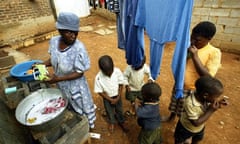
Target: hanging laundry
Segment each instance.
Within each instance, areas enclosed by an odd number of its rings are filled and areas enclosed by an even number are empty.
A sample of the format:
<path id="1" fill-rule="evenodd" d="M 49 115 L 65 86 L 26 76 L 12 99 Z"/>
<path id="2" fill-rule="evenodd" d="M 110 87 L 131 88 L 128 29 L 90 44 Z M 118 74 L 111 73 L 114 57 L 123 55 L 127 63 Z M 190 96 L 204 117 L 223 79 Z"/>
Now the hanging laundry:
<path id="1" fill-rule="evenodd" d="M 184 74 L 185 70 L 187 49 L 190 43 L 190 27 L 192 12 L 193 4 L 193 0 L 186 0 L 176 1 L 172 2 L 171 0 L 162 0 L 157 2 L 157 4 L 155 0 L 138 0 L 135 21 L 134 25 L 137 27 L 144 27 L 150 39 L 150 67 L 152 76 L 155 80 L 160 73 L 161 61 L 165 43 L 172 41 L 176 41 L 176 45 L 173 58 L 172 65 L 172 69 L 175 81 L 175 85 L 177 93 L 176 96 L 178 98 L 183 96 L 183 90 Z M 134 49 L 140 51 L 138 52 L 135 53 L 141 54 L 141 49 Z M 134 58 L 139 59 L 143 55 Z"/>
<path id="2" fill-rule="evenodd" d="M 117 34 L 117 38 L 118 48 L 123 49 L 125 48 L 125 39 L 124 22 L 125 4 L 125 0 L 109 0 L 108 3 L 108 10 L 111 12 L 116 14 L 116 20 Z"/>
<path id="3" fill-rule="evenodd" d="M 145 54 L 144 49 L 144 28 L 139 26 L 135 25 L 135 19 L 138 1 L 139 0 L 133 0 L 129 1 L 125 1 L 124 12 L 124 25 L 125 43 L 125 47 L 124 47 L 126 55 L 127 63 L 128 65 L 132 65 L 134 67 L 138 67 L 140 66 Z"/>

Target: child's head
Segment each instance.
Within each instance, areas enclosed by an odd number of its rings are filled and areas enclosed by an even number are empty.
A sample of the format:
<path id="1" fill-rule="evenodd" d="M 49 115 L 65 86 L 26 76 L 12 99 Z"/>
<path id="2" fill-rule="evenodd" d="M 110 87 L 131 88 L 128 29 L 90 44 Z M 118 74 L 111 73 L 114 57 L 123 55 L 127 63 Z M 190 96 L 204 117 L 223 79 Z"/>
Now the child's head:
<path id="1" fill-rule="evenodd" d="M 143 85 L 141 89 L 141 92 L 143 97 L 143 101 L 146 102 L 155 102 L 159 101 L 159 97 L 161 96 L 161 87 L 156 83 L 147 83 Z"/>
<path id="2" fill-rule="evenodd" d="M 216 32 L 216 28 L 214 24 L 208 21 L 204 21 L 199 23 L 193 28 L 191 36 L 191 44 L 196 46 L 199 49 L 207 45 L 211 39 L 212 39 Z"/>
<path id="3" fill-rule="evenodd" d="M 217 79 L 209 76 L 204 76 L 202 77 L 201 77 L 197 80 L 195 84 L 196 90 L 196 96 L 198 96 L 202 101 L 206 101 L 212 103 L 223 93 L 223 86 L 221 82 Z"/>
<path id="4" fill-rule="evenodd" d="M 131 67 L 135 70 L 141 70 L 139 69 L 143 68 L 144 65 L 146 61 L 146 56 L 144 56 L 142 62 L 140 63 L 142 64 L 137 67 Z"/>
<path id="5" fill-rule="evenodd" d="M 107 55 L 102 56 L 100 57 L 98 62 L 100 70 L 106 75 L 110 77 L 113 72 L 114 66 L 113 61 L 111 57 Z"/>

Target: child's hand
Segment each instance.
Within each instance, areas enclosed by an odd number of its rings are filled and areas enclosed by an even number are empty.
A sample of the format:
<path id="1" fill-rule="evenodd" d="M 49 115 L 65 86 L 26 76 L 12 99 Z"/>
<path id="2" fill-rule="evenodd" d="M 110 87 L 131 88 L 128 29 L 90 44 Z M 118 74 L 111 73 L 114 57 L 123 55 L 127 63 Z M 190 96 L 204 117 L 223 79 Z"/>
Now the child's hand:
<path id="1" fill-rule="evenodd" d="M 220 103 L 218 101 L 214 101 L 214 102 L 210 104 L 208 109 L 213 112 L 215 112 L 219 107 L 220 109 Z"/>
<path id="2" fill-rule="evenodd" d="M 196 54 L 198 50 L 194 45 L 191 45 L 188 49 L 188 51 L 192 54 Z"/>
<path id="3" fill-rule="evenodd" d="M 119 101 L 120 97 L 119 95 L 117 98 L 111 98 L 110 102 L 111 104 L 115 104 Z"/>
<path id="4" fill-rule="evenodd" d="M 137 104 L 138 107 L 142 105 L 142 101 L 137 98 L 135 100 L 135 107 Z"/>
<path id="5" fill-rule="evenodd" d="M 112 98 L 111 97 L 110 103 L 112 104 L 116 104 L 117 102 L 117 100 Z"/>
<path id="6" fill-rule="evenodd" d="M 224 98 L 219 101 L 220 107 L 220 109 L 222 105 L 225 106 L 229 104 L 227 99 Z"/>

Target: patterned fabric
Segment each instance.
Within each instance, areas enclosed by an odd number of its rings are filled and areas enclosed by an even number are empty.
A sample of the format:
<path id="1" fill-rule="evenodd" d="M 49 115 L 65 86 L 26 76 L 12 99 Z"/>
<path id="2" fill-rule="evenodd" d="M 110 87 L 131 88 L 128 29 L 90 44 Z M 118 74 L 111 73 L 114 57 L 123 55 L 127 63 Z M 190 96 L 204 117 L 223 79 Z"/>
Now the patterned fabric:
<path id="1" fill-rule="evenodd" d="M 49 52 L 51 56 L 51 63 L 53 67 L 54 71 L 57 76 L 61 76 L 74 72 L 84 72 L 90 68 L 90 61 L 87 52 L 83 43 L 78 40 L 76 40 L 74 44 L 65 49 L 65 51 L 59 51 L 59 47 L 58 49 L 59 44 L 60 36 L 55 36 L 57 37 L 53 37 L 50 41 L 50 45 Z M 83 76 L 77 79 L 66 81 L 62 81 L 57 83 L 57 85 L 60 89 L 67 97 L 74 110 L 81 115 L 86 115 L 88 119 L 90 127 L 93 128 L 94 126 L 94 122 L 96 119 L 95 110 L 93 101 L 87 81 L 84 75 Z"/>
<path id="2" fill-rule="evenodd" d="M 188 97 L 188 96 L 193 94 L 193 91 L 188 90 L 184 90 L 183 94 L 183 98 L 181 98 L 177 99 L 175 96 L 176 92 L 174 89 L 172 92 L 172 96 L 171 101 L 169 106 L 169 110 L 172 112 L 173 112 L 179 116 L 180 117 L 184 111 L 184 106 L 185 98 Z"/>
<path id="3" fill-rule="evenodd" d="M 120 0 L 109 0 L 108 3 L 108 7 L 109 11 L 115 13 L 119 13 L 120 12 L 119 1 Z"/>

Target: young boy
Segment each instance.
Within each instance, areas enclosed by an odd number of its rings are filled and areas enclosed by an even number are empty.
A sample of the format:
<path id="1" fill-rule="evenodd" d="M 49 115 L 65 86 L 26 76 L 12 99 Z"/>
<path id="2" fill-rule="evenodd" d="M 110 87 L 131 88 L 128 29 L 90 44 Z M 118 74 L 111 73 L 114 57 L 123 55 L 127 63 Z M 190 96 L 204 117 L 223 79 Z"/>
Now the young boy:
<path id="1" fill-rule="evenodd" d="M 125 132 L 129 131 L 126 127 L 124 122 L 125 120 L 123 115 L 123 111 L 121 98 L 123 83 L 123 75 L 120 69 L 116 67 L 114 67 L 114 65 L 113 61 L 111 57 L 107 55 L 103 55 L 105 56 L 101 56 L 98 62 L 100 70 L 97 74 L 95 78 L 94 92 L 98 93 L 103 99 L 104 105 L 109 121 L 109 131 L 112 132 L 114 131 L 114 124 L 117 122 L 123 130 Z"/>
<path id="2" fill-rule="evenodd" d="M 140 100 L 136 99 L 135 104 L 136 113 L 138 120 L 138 124 L 141 128 L 141 130 L 139 134 L 138 139 L 139 144 L 160 144 L 162 140 L 161 137 L 161 131 L 160 122 L 161 122 L 159 106 L 159 98 L 161 95 L 161 90 L 160 86 L 156 83 L 148 83 L 144 84 L 141 90 L 142 98 L 143 96 L 143 101 L 141 102 Z"/>
<path id="3" fill-rule="evenodd" d="M 208 21 L 204 21 L 199 23 L 193 28 L 191 36 L 191 45 L 188 49 L 188 54 L 185 73 L 184 86 L 184 97 L 186 97 L 192 93 L 195 89 L 194 85 L 196 80 L 201 76 L 215 76 L 218 70 L 221 66 L 221 51 L 217 48 L 213 47 L 210 43 L 211 40 L 214 36 L 216 32 L 216 28 L 214 24 Z M 175 99 L 175 94 L 175 89 L 174 89 L 169 109 L 171 112 L 171 116 L 163 120 L 170 121 L 174 119 L 176 114 L 180 116 L 183 110 L 184 98 Z"/>
<path id="4" fill-rule="evenodd" d="M 135 115 L 135 111 L 134 102 L 136 98 L 142 100 L 141 92 L 141 88 L 144 84 L 145 83 L 144 80 L 145 77 L 143 76 L 147 75 L 148 77 L 148 82 L 153 82 L 153 80 L 150 73 L 150 69 L 148 65 L 144 63 L 146 62 L 146 57 L 145 56 L 144 58 L 141 65 L 138 67 L 133 67 L 129 65 L 128 65 L 123 74 L 124 76 L 125 85 L 126 91 L 125 96 L 126 100 L 127 100 L 131 103 L 129 111 L 127 111 L 125 112 L 129 115 Z"/>
<path id="5" fill-rule="evenodd" d="M 191 144 L 191 143 L 195 144 L 202 140 L 204 135 L 204 131 L 205 123 L 212 115 L 213 113 L 221 107 L 221 105 L 226 105 L 227 101 L 223 99 L 219 101 L 218 100 L 218 99 L 223 92 L 223 86 L 221 82 L 219 80 L 209 76 L 203 76 L 198 79 L 195 84 L 196 90 L 196 91 L 187 97 L 186 98 L 184 106 L 184 111 L 181 116 L 180 119 L 177 124 L 174 135 L 175 139 L 175 144 Z"/>

